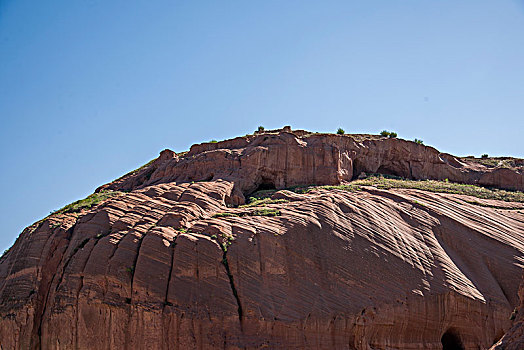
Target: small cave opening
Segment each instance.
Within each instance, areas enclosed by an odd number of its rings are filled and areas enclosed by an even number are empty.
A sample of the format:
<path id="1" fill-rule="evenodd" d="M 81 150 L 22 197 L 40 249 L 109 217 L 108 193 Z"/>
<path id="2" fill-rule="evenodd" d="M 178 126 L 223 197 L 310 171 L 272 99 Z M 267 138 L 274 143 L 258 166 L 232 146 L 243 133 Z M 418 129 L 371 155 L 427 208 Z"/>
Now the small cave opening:
<path id="1" fill-rule="evenodd" d="M 377 170 L 377 173 L 386 175 L 395 176 L 403 176 L 403 174 L 397 174 L 399 173 L 393 170 L 388 167 L 384 166 L 380 166 Z"/>
<path id="2" fill-rule="evenodd" d="M 443 350 L 464 350 L 464 347 L 460 338 L 458 331 L 452 328 L 446 331 L 443 335 L 441 339 L 442 347 Z"/>
<path id="3" fill-rule="evenodd" d="M 275 190 L 276 188 L 274 184 L 269 182 L 264 182 L 260 184 L 259 184 L 257 188 L 253 191 L 253 193 L 258 191 L 271 190 Z"/>
<path id="4" fill-rule="evenodd" d="M 365 171 L 365 168 L 362 163 L 358 159 L 354 159 L 352 164 L 353 168 L 352 180 L 356 180 L 358 178 L 361 173 Z"/>
<path id="5" fill-rule="evenodd" d="M 272 176 L 266 176 L 268 175 L 264 176 L 259 176 L 256 181 L 255 184 L 257 187 L 250 193 L 254 193 L 258 191 L 275 190 L 276 188 L 274 180 Z"/>
<path id="6" fill-rule="evenodd" d="M 257 182 L 257 187 L 254 189 L 243 194 L 247 198 L 248 198 L 252 196 L 254 194 L 260 191 L 269 191 L 276 190 L 276 187 L 273 181 L 264 178 L 259 182 Z M 270 194 L 260 194 L 263 196 L 269 196 L 272 194 L 268 193 Z"/>

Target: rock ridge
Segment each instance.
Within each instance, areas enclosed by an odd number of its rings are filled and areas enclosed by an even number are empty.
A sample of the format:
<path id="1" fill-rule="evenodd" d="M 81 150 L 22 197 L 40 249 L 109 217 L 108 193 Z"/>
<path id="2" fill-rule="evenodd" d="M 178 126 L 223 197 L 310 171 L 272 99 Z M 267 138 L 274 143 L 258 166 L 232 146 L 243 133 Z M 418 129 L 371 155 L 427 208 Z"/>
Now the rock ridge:
<path id="1" fill-rule="evenodd" d="M 220 178 L 235 182 L 238 195 L 252 192 L 261 186 L 280 189 L 301 185 L 335 185 L 357 178 L 360 173 L 382 173 L 416 180 L 435 179 L 512 190 L 524 191 L 524 163 L 512 168 L 498 167 L 488 167 L 467 158 L 458 158 L 446 153 L 441 153 L 434 148 L 406 140 L 368 135 L 345 135 L 309 133 L 302 130 L 291 131 L 288 127 L 218 142 L 193 145 L 189 152 L 180 155 L 168 150 L 163 151 L 160 157 L 139 172 L 100 187 L 97 191 L 105 189 L 128 191 L 165 182 L 209 181 Z"/>

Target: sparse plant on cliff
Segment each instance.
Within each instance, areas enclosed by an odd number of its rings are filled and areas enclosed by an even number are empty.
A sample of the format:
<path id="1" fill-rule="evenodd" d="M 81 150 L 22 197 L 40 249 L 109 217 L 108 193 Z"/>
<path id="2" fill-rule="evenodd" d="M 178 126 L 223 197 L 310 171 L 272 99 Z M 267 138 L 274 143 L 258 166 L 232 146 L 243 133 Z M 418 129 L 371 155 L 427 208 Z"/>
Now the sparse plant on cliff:
<path id="1" fill-rule="evenodd" d="M 122 194 L 118 191 L 100 191 L 100 192 L 92 194 L 85 198 L 86 199 L 79 200 L 67 205 L 62 208 L 51 213 L 52 214 L 57 214 L 74 213 L 79 212 L 83 210 L 87 210 L 97 205 L 103 201 L 107 199 Z"/>
<path id="2" fill-rule="evenodd" d="M 224 212 L 222 213 L 217 213 L 213 215 L 213 218 L 230 217 L 238 217 L 239 215 L 235 213 L 230 213 Z"/>
<path id="3" fill-rule="evenodd" d="M 462 184 L 450 182 L 433 180 L 422 180 L 418 181 L 399 178 L 389 178 L 380 174 L 375 174 L 363 179 L 355 180 L 348 185 L 357 187 L 366 186 L 373 186 L 382 189 L 402 188 L 411 189 L 415 189 L 432 192 L 449 193 L 467 195 L 483 199 L 493 199 L 511 202 L 524 202 L 524 192 L 510 191 L 494 189 L 490 189 L 474 185 Z M 332 188 L 337 188 L 344 189 L 343 186 L 332 186 Z"/>
<path id="4" fill-rule="evenodd" d="M 484 159 L 486 159 L 490 156 L 487 154 L 482 154 L 481 158 Z"/>
<path id="5" fill-rule="evenodd" d="M 142 170 L 150 166 L 156 159 L 156 158 L 151 160 L 147 163 L 134 170 L 131 171 L 123 175 L 114 181 L 117 181 L 126 177 L 134 175 L 138 173 Z M 180 152 L 179 155 L 180 156 L 181 156 Z M 186 153 L 188 152 L 183 152 Z"/>
<path id="6" fill-rule="evenodd" d="M 7 248 L 9 249 L 4 250 L 3 254 L 0 256 L 0 259 L 4 258 L 9 252 L 11 248 Z"/>
<path id="7" fill-rule="evenodd" d="M 210 143 L 217 143 L 218 141 L 213 139 L 213 140 L 210 141 Z"/>
<path id="8" fill-rule="evenodd" d="M 249 215 L 254 216 L 280 216 L 281 214 L 280 210 L 274 209 L 265 208 L 263 209 L 258 209 L 250 213 Z"/>
<path id="9" fill-rule="evenodd" d="M 262 126 L 258 126 L 257 132 L 258 130 L 258 132 L 262 132 L 266 129 Z"/>
<path id="10" fill-rule="evenodd" d="M 416 144 L 421 144 L 422 145 L 423 144 L 423 140 L 422 140 L 415 138 L 414 141 Z"/>
<path id="11" fill-rule="evenodd" d="M 341 135 L 345 134 L 345 130 L 341 128 L 338 128 L 337 130 L 337 134 Z"/>
<path id="12" fill-rule="evenodd" d="M 221 218 L 234 217 L 257 216 L 280 216 L 281 214 L 280 210 L 272 208 L 262 208 L 260 209 L 256 209 L 252 211 L 248 211 L 240 212 L 236 213 L 226 212 L 217 213 L 213 215 L 213 218 Z"/>
<path id="13" fill-rule="evenodd" d="M 244 205 L 240 205 L 239 208 L 252 207 L 261 206 L 265 206 L 268 204 L 272 204 L 285 203 L 290 201 L 283 199 L 274 199 L 268 198 L 258 199 L 254 197 L 250 197 L 249 199 L 249 203 Z"/>
<path id="14" fill-rule="evenodd" d="M 381 131 L 380 135 L 384 137 L 395 138 L 397 137 L 397 133 L 395 132 L 391 132 L 386 130 L 382 130 L 384 131 Z"/>

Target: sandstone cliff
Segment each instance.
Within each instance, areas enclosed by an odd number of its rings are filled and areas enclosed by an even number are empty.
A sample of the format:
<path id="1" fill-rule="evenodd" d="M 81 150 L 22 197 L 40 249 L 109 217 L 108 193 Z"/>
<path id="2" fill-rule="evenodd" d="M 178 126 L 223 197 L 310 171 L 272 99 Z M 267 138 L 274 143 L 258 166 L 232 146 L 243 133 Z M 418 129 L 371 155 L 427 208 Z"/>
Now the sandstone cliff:
<path id="1" fill-rule="evenodd" d="M 492 348 L 498 350 L 519 350 L 524 349 L 524 276 L 519 289 L 520 305 L 515 308 L 510 318 L 512 320 L 514 320 L 514 324 L 504 337 Z"/>
<path id="2" fill-rule="evenodd" d="M 150 164 L 96 190 L 104 199 L 89 209 L 65 209 L 25 229 L 9 252 L 0 259 L 0 348 L 5 349 L 262 349 L 395 349 L 490 348 L 509 328 L 517 329 L 522 316 L 509 320 L 518 303 L 518 290 L 524 259 L 524 204 L 451 193 L 438 193 L 408 188 L 388 190 L 362 184 L 357 190 L 342 186 L 309 188 L 308 192 L 284 190 L 293 186 L 345 184 L 364 172 L 390 174 L 410 179 L 436 179 L 516 190 L 524 190 L 522 165 L 489 167 L 472 160 L 457 158 L 409 141 L 363 136 L 316 134 L 288 129 L 193 146 L 188 153 L 179 155 L 167 150 Z M 243 205 L 254 191 L 271 189 L 270 200 Z"/>

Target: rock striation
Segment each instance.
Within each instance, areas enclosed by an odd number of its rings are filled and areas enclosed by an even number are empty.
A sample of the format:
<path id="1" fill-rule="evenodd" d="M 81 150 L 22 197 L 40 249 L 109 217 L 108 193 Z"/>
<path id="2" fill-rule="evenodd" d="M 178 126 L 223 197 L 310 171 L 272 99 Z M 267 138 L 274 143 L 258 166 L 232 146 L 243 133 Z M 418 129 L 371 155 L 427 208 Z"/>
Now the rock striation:
<path id="1" fill-rule="evenodd" d="M 517 350 L 524 349 L 524 275 L 519 289 L 520 305 L 515 308 L 510 318 L 514 323 L 512 327 L 503 338 L 500 339 L 492 349 L 497 350 Z"/>
<path id="2" fill-rule="evenodd" d="M 523 167 L 491 167 L 438 152 L 433 148 L 403 140 L 357 135 L 314 134 L 285 128 L 220 142 L 196 145 L 183 155 L 165 149 L 155 161 L 100 188 L 96 192 L 115 191 L 115 195 L 88 210 L 54 214 L 25 229 L 9 252 L 0 258 L 0 349 L 293 349 L 489 349 L 511 328 L 515 336 L 506 335 L 502 340 L 514 345 L 522 336 L 522 313 L 512 321 L 511 316 L 519 301 L 519 288 L 524 260 L 524 204 L 479 199 L 462 195 L 407 189 L 385 190 L 370 186 L 354 192 L 336 188 L 317 187 L 306 193 L 296 193 L 285 189 L 301 185 L 338 185 L 352 180 L 364 172 L 390 174 L 412 179 L 439 179 L 518 190 L 523 190 Z M 252 192 L 273 188 L 272 200 L 262 207 L 242 205 Z"/>
<path id="3" fill-rule="evenodd" d="M 524 160 L 519 160 L 514 167 L 488 167 L 470 158 L 459 158 L 440 152 L 434 148 L 401 139 L 358 135 L 317 134 L 299 130 L 292 132 L 289 128 L 272 132 L 264 132 L 214 143 L 205 143 L 192 146 L 189 152 L 179 155 L 169 150 L 163 151 L 159 158 L 146 167 L 135 173 L 103 186 L 98 189 L 131 190 L 161 183 L 174 182 L 209 181 L 216 179 L 224 179 L 235 183 L 235 189 L 245 194 L 251 192 L 261 185 L 281 189 L 298 185 L 333 185 L 356 178 L 361 172 L 389 174 L 417 180 L 422 179 L 448 180 L 468 184 L 473 184 L 504 189 L 524 191 Z"/>

